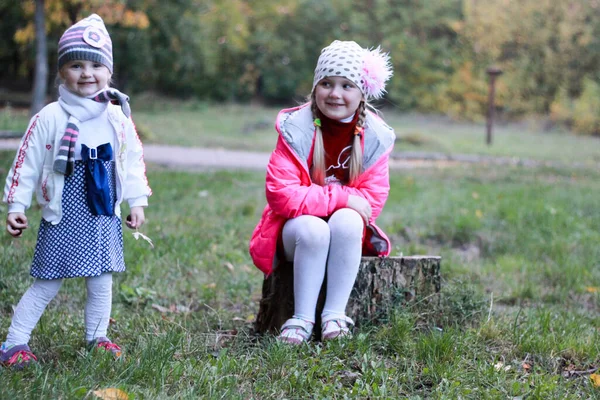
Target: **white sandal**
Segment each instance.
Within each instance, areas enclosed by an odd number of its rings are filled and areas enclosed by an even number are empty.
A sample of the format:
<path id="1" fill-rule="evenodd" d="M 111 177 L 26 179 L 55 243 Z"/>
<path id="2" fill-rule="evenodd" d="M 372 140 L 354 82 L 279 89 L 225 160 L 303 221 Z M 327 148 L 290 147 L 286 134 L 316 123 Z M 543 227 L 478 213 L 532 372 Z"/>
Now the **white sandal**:
<path id="1" fill-rule="evenodd" d="M 321 325 L 322 331 L 321 338 L 323 341 L 330 340 L 337 338 L 352 337 L 351 328 L 354 324 L 353 320 L 346 316 L 340 317 L 333 315 L 329 316 L 323 318 Z"/>
<path id="2" fill-rule="evenodd" d="M 308 321 L 298 318 L 290 318 L 282 326 L 280 335 L 277 338 L 278 341 L 291 344 L 298 345 L 306 342 L 310 339 L 312 332 L 314 324 Z"/>

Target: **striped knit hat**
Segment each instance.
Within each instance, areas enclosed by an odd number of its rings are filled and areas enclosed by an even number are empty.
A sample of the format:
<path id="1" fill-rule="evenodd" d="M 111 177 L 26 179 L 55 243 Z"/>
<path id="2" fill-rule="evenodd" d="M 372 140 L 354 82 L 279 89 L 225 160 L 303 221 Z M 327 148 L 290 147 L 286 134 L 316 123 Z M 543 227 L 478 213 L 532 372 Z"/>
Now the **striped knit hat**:
<path id="1" fill-rule="evenodd" d="M 112 75 L 113 69 L 112 42 L 101 17 L 96 14 L 93 14 L 81 20 L 66 30 L 59 41 L 58 48 L 58 69 L 62 68 L 67 62 L 75 60 L 84 60 L 101 63 L 107 67 Z"/>

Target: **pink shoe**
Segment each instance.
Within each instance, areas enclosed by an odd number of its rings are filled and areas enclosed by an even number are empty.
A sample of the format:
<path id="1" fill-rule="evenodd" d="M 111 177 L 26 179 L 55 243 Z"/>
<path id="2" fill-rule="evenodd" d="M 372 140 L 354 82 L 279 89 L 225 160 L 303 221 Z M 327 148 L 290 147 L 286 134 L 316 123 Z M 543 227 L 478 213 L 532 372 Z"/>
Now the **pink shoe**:
<path id="1" fill-rule="evenodd" d="M 27 366 L 32 362 L 36 362 L 37 358 L 31 351 L 28 345 L 16 345 L 6 349 L 5 344 L 2 344 L 0 351 L 0 365 L 17 369 L 21 369 Z"/>
<path id="2" fill-rule="evenodd" d="M 116 344 L 111 342 L 108 338 L 104 337 L 100 337 L 93 340 L 88 343 L 88 350 L 92 350 L 95 348 L 112 353 L 115 358 L 120 358 L 122 354 L 121 347 Z"/>

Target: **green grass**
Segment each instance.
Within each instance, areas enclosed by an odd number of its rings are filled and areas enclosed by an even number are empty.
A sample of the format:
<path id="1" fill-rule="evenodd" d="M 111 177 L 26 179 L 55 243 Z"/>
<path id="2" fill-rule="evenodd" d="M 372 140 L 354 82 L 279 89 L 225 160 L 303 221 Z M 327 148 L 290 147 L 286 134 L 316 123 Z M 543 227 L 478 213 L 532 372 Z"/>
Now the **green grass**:
<path id="1" fill-rule="evenodd" d="M 275 146 L 276 138 L 274 127 L 274 121 L 279 110 L 275 108 L 268 108 L 230 104 L 217 106 L 195 101 L 174 102 L 170 100 L 162 102 L 159 100 L 143 97 L 135 114 L 136 125 L 143 133 L 147 133 L 151 142 L 182 146 L 190 146 L 244 150 L 269 151 Z"/>
<path id="2" fill-rule="evenodd" d="M 447 154 L 476 154 L 488 156 L 588 164 L 592 167 L 600 163 L 600 138 L 579 136 L 555 129 L 549 132 L 543 130 L 540 123 L 528 122 L 495 124 L 493 132 L 493 144 L 489 147 L 485 142 L 485 124 L 456 122 L 444 117 L 413 114 L 401 114 L 388 107 L 382 114 L 386 121 L 394 128 L 399 139 L 395 151 L 432 152 Z M 279 108 L 229 104 L 223 105 L 214 105 L 193 100 L 183 101 L 156 98 L 148 94 L 132 97 L 132 105 L 137 126 L 146 143 L 160 143 L 173 145 L 260 151 L 267 152 L 273 150 L 277 137 L 273 126 Z M 6 109 L 0 111 L 0 129 L 23 131 L 27 124 L 27 112 L 22 110 Z"/>
<path id="3" fill-rule="evenodd" d="M 600 164 L 600 138 L 577 136 L 564 132 L 543 132 L 536 124 L 521 122 L 494 126 L 493 145 L 488 147 L 485 142 L 485 124 L 455 122 L 443 117 L 395 113 L 391 108 L 381 114 L 395 130 L 399 139 L 395 151 L 433 152 L 447 154 L 476 154 L 488 156 L 572 163 Z M 195 102 L 184 102 L 178 105 L 168 102 L 163 105 L 150 104 L 142 106 L 140 111 L 135 113 L 137 123 L 143 132 L 148 132 L 152 142 L 186 146 L 215 147 L 260 151 L 271 151 L 275 144 L 277 136 L 273 126 L 279 109 L 234 105 L 213 106 Z"/>
<path id="4" fill-rule="evenodd" d="M 264 205 L 264 174 L 259 172 L 215 172 L 196 174 L 168 171 L 149 165 L 149 178 L 154 191 L 143 232 L 154 240 L 155 248 L 125 232 L 127 272 L 115 275 L 111 337 L 124 346 L 126 357 L 121 362 L 85 353 L 83 339 L 84 282 L 79 279 L 67 280 L 35 329 L 31 343 L 41 363 L 23 372 L 0 369 L 0 398 L 93 398 L 92 391 L 112 387 L 123 389 L 134 399 L 198 398 L 269 399 L 281 398 L 492 399 L 600 399 L 600 389 L 593 386 L 588 371 L 600 366 L 600 173 L 594 170 L 495 168 L 420 169 L 392 172 L 390 198 L 379 221 L 394 241 L 394 254 L 441 254 L 443 283 L 440 305 L 429 309 L 417 303 L 399 304 L 385 324 L 361 327 L 350 341 L 295 348 L 277 344 L 271 336 L 254 337 L 250 327 L 261 293 L 262 275 L 253 267 L 247 251 L 248 239 Z M 0 234 L 0 336 L 6 335 L 13 307 L 31 283 L 28 273 L 40 212 L 36 208 L 27 213 L 33 226 L 19 241 Z M 14 154 L 0 151 L 0 173 L 4 177 Z"/>
<path id="5" fill-rule="evenodd" d="M 476 154 L 488 156 L 563 162 L 564 163 L 580 163 L 599 164 L 600 154 L 597 150 L 600 145 L 600 137 L 578 136 L 556 128 L 550 131 L 544 131 L 541 127 L 541 123 L 532 120 L 512 123 L 495 123 L 492 132 L 492 145 L 486 145 L 486 123 L 477 123 L 457 122 L 445 117 L 413 114 L 399 114 L 386 110 L 383 115 L 387 122 L 394 128 L 399 140 L 396 151 L 413 151 L 436 152 L 447 154 Z"/>
<path id="6" fill-rule="evenodd" d="M 0 131 L 9 131 L 25 133 L 24 132 L 27 127 L 27 124 L 29 120 L 29 111 L 24 109 L 15 108 L 8 106 L 0 109 Z"/>

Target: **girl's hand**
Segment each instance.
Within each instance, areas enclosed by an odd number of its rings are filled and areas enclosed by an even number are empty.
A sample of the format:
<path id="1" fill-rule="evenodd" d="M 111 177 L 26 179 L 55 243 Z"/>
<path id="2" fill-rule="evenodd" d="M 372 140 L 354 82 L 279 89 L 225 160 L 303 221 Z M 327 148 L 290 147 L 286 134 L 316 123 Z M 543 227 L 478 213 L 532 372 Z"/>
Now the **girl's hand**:
<path id="1" fill-rule="evenodd" d="M 27 218 L 24 213 L 17 212 L 15 213 L 8 213 L 6 221 L 6 228 L 9 234 L 14 237 L 20 237 L 23 230 L 28 228 L 28 223 Z"/>
<path id="2" fill-rule="evenodd" d="M 144 224 L 145 220 L 144 207 L 132 207 L 130 211 L 130 215 L 127 216 L 126 221 L 126 225 L 131 229 L 136 229 L 140 227 Z"/>
<path id="3" fill-rule="evenodd" d="M 347 207 L 353 209 L 359 213 L 365 222 L 367 226 L 372 215 L 372 208 L 367 200 L 359 196 L 353 195 L 349 195 L 347 203 Z"/>

